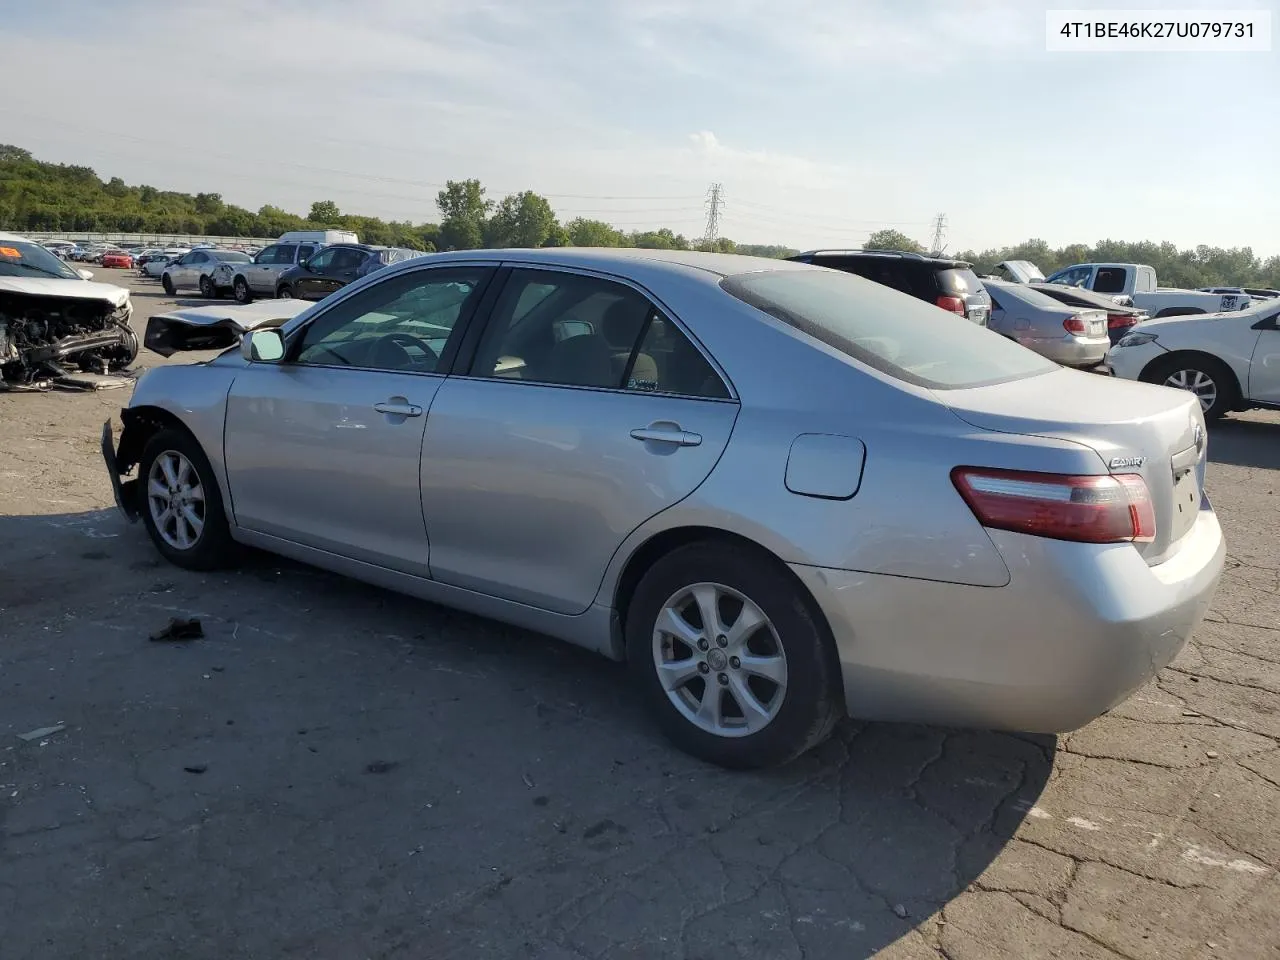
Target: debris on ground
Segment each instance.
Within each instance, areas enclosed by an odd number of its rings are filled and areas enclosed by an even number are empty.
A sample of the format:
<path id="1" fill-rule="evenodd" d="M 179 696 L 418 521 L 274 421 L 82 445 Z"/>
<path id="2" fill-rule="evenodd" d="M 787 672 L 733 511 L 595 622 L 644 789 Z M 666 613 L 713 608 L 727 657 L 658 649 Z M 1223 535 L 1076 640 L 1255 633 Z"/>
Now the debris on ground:
<path id="1" fill-rule="evenodd" d="M 43 738 L 63 731 L 68 726 L 64 723 L 60 723 L 55 725 L 38 728 L 18 735 L 19 739 L 27 742 Z"/>
<path id="2" fill-rule="evenodd" d="M 190 764 L 192 765 L 187 765 L 183 768 L 185 772 L 193 774 L 202 774 L 207 771 L 208 767 L 207 764 Z"/>
<path id="3" fill-rule="evenodd" d="M 150 635 L 150 641 L 184 641 L 198 639 L 204 636 L 201 621 L 196 618 L 172 618 L 164 628 Z"/>

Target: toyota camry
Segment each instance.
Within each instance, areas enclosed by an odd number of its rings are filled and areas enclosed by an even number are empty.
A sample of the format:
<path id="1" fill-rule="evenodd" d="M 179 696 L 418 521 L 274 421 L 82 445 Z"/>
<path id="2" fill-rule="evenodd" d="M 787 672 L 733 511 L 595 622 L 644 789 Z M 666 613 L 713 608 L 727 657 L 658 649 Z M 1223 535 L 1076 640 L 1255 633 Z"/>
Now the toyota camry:
<path id="1" fill-rule="evenodd" d="M 233 562 L 238 545 L 255 546 L 369 582 L 559 637 L 630 665 L 638 693 L 678 747 L 733 768 L 784 763 L 821 741 L 841 716 L 1050 732 L 1076 729 L 1123 700 L 1177 654 L 1206 611 L 1224 563 L 1223 535 L 1203 490 L 1206 446 L 1200 403 L 1185 391 L 1068 371 L 1001 336 L 897 291 L 844 272 L 793 262 L 675 251 L 559 249 L 460 252 L 427 256 L 383 269 L 312 305 L 290 300 L 181 310 L 151 318 L 145 344 L 158 352 L 226 348 L 207 363 L 154 367 L 137 382 L 118 442 L 108 421 L 102 449 L 120 509 L 141 522 L 160 553 L 177 565 L 204 570 Z"/>

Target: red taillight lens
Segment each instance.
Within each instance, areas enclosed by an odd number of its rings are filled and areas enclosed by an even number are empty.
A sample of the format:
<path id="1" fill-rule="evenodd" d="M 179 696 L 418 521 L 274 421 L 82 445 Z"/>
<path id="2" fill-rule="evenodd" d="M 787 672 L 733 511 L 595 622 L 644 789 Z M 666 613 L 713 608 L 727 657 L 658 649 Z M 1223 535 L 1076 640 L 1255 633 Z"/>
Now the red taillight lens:
<path id="1" fill-rule="evenodd" d="M 955 296 L 944 296 L 937 296 L 936 305 L 941 308 L 957 314 L 961 316 L 966 316 L 966 306 L 963 298 Z"/>
<path id="2" fill-rule="evenodd" d="M 1075 335 L 1083 335 L 1086 331 L 1086 324 L 1084 320 L 1081 316 L 1076 315 L 1068 318 L 1063 322 L 1064 329 L 1068 332 Z"/>
<path id="3" fill-rule="evenodd" d="M 1108 329 L 1112 330 L 1117 329 L 1123 329 L 1137 325 L 1139 322 L 1139 316 L 1130 314 L 1108 314 Z"/>
<path id="4" fill-rule="evenodd" d="M 1155 510 L 1145 480 L 1138 474 L 1075 476 L 985 468 L 957 467 L 950 473 L 955 486 L 983 526 L 1062 540 L 1093 543 L 1150 542 L 1156 537 Z"/>

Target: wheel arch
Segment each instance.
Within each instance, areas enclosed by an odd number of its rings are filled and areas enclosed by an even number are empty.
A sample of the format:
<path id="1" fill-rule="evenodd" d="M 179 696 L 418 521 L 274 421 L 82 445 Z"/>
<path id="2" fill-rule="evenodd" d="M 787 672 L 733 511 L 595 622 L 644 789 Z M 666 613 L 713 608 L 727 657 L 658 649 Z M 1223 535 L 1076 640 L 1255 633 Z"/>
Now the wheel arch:
<path id="1" fill-rule="evenodd" d="M 1206 351 L 1186 348 L 1172 350 L 1152 359 L 1141 371 L 1138 379 L 1154 382 L 1146 378 L 1158 376 L 1155 371 L 1165 367 L 1171 368 L 1180 363 L 1208 360 L 1214 365 L 1226 370 L 1231 379 L 1228 386 L 1233 389 L 1238 397 L 1244 395 L 1237 371 L 1225 360 Z"/>
<path id="2" fill-rule="evenodd" d="M 612 603 L 613 645 L 617 660 L 625 657 L 625 624 L 630 602 L 643 576 L 658 562 L 676 549 L 698 542 L 722 543 L 760 556 L 762 560 L 776 567 L 780 574 L 792 585 L 825 636 L 837 677 L 840 673 L 837 649 L 829 621 L 821 607 L 808 588 L 776 553 L 748 537 L 721 528 L 699 525 L 687 525 L 667 528 L 651 535 L 634 549 L 623 564 L 612 589 Z"/>

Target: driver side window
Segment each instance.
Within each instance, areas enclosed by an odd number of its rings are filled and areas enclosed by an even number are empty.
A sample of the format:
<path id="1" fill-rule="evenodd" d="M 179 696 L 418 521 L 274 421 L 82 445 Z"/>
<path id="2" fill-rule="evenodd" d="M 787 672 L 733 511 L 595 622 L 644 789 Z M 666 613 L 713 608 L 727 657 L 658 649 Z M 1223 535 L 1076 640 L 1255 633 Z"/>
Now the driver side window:
<path id="1" fill-rule="evenodd" d="M 334 305 L 317 316 L 304 330 L 294 358 L 295 363 L 415 373 L 433 373 L 461 322 L 472 312 L 491 270 L 481 267 L 453 267 L 427 270 L 392 277 Z"/>

